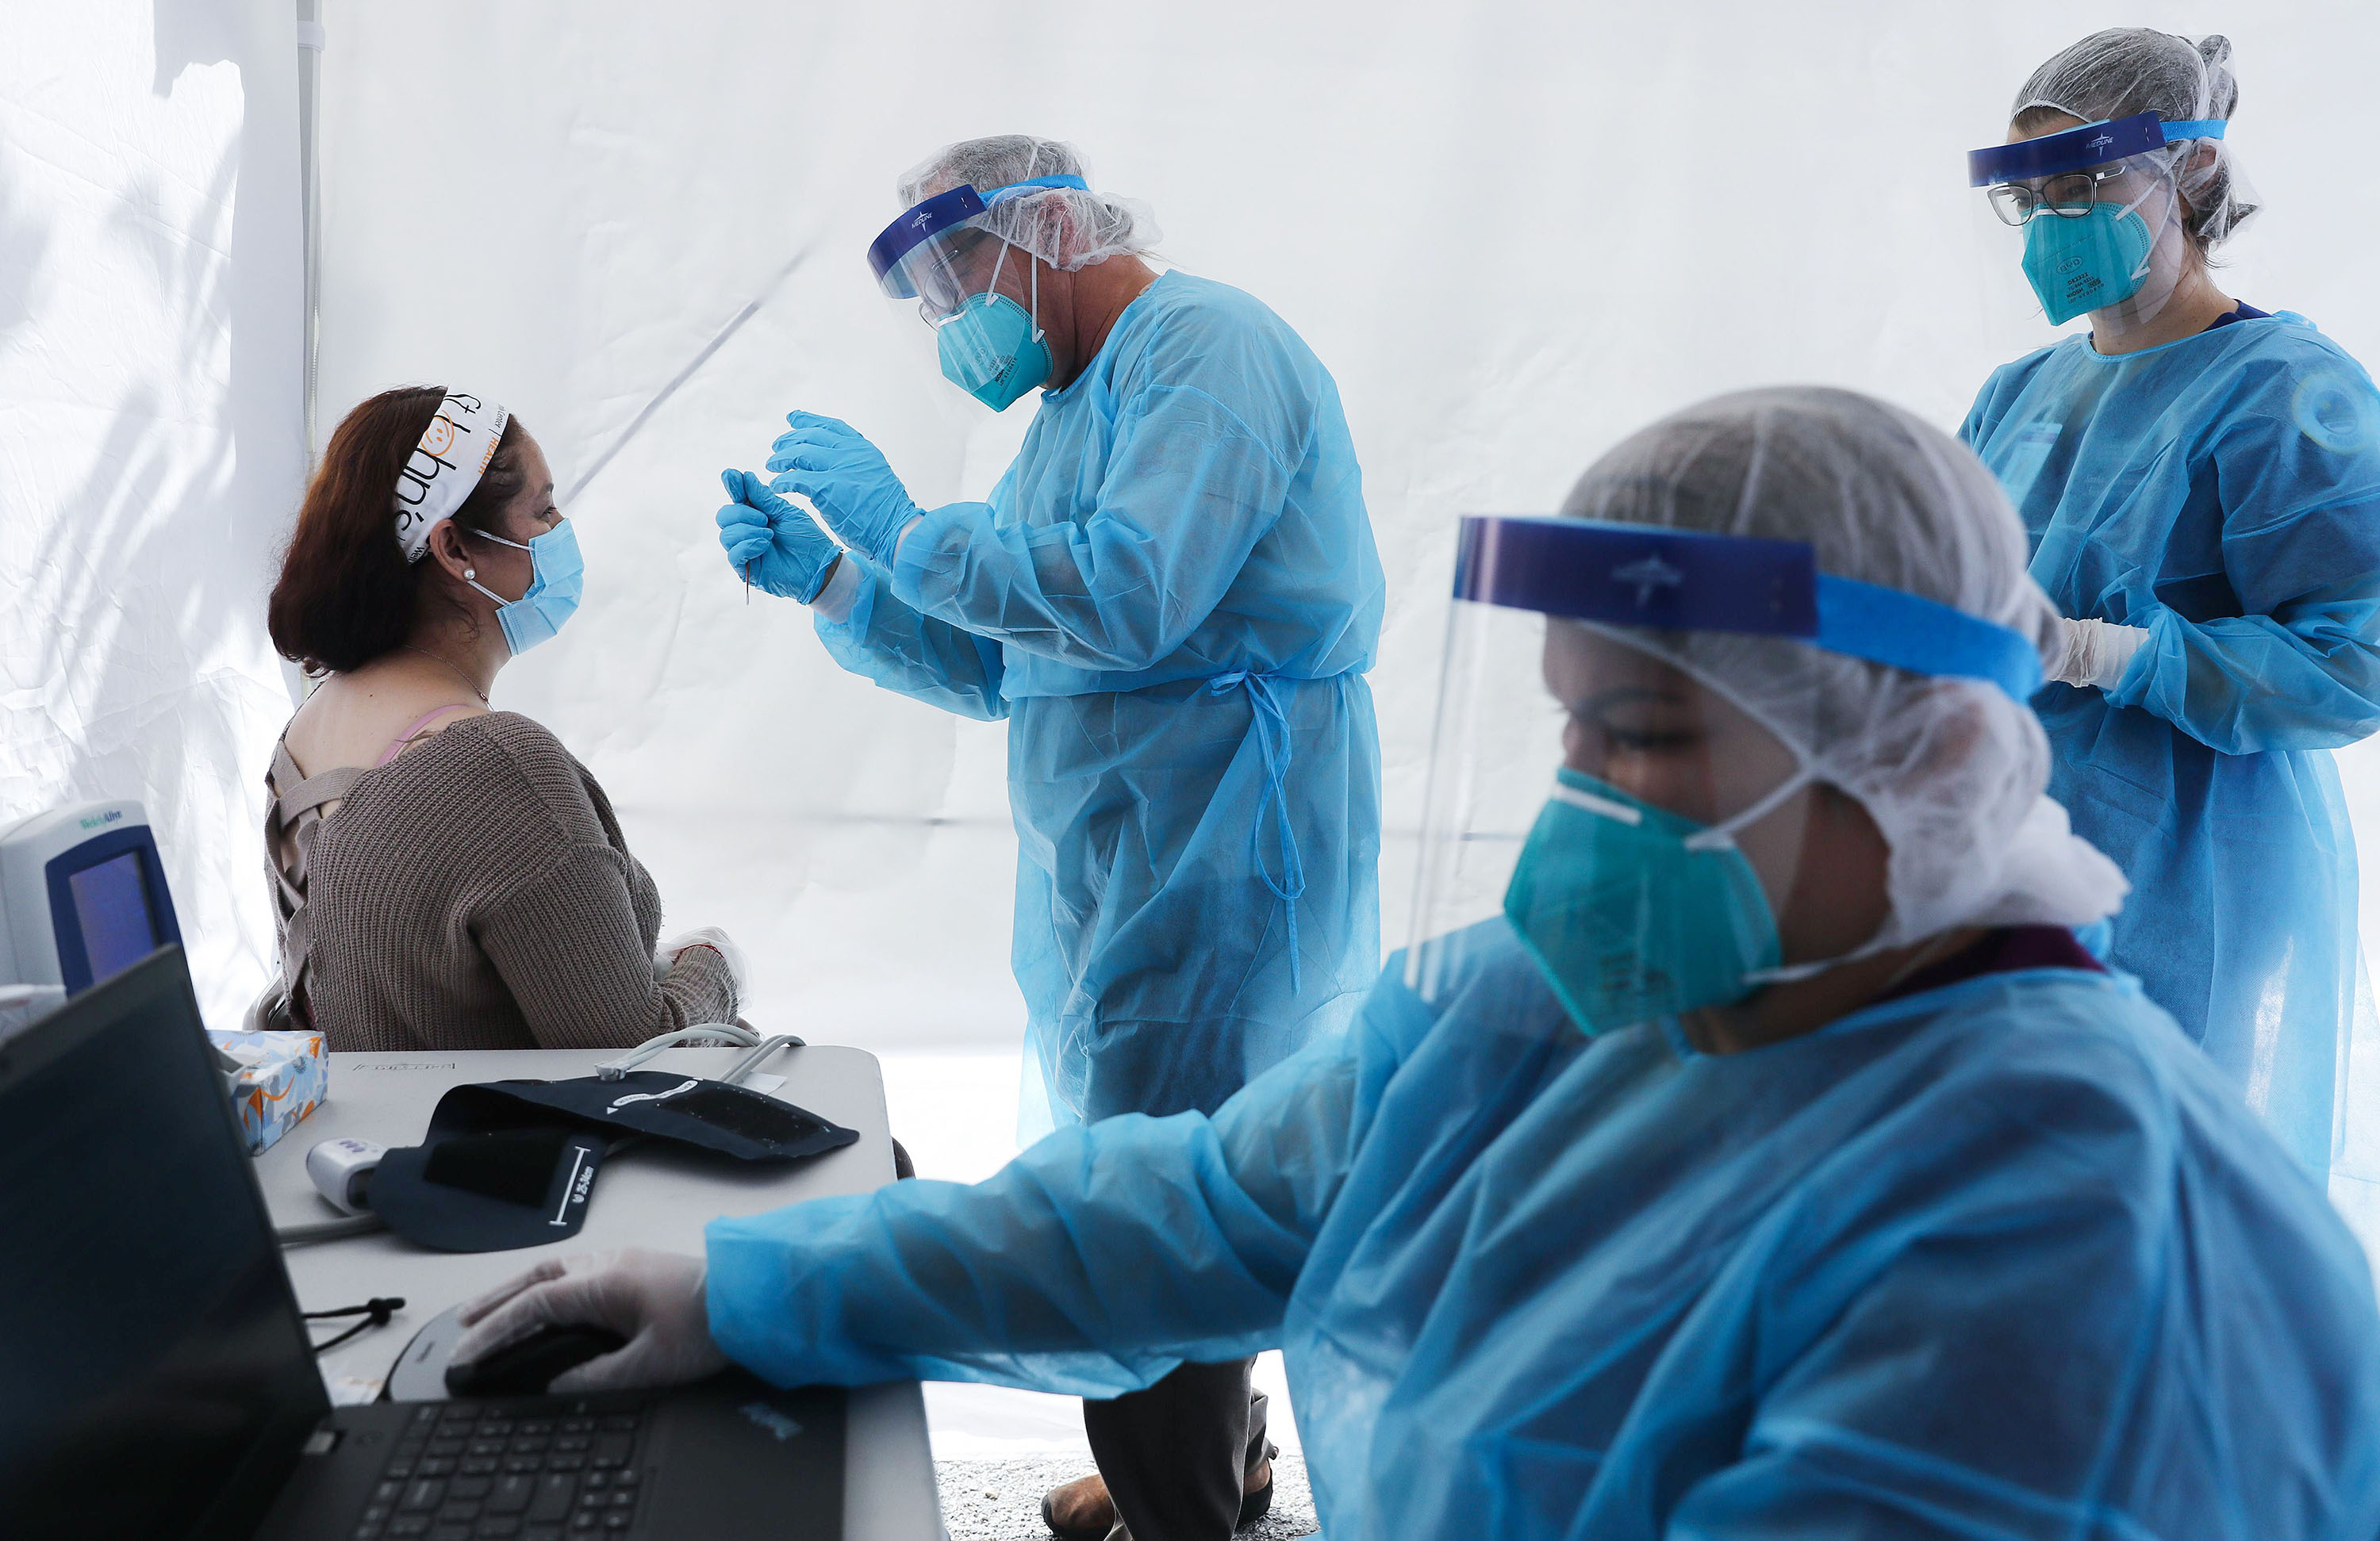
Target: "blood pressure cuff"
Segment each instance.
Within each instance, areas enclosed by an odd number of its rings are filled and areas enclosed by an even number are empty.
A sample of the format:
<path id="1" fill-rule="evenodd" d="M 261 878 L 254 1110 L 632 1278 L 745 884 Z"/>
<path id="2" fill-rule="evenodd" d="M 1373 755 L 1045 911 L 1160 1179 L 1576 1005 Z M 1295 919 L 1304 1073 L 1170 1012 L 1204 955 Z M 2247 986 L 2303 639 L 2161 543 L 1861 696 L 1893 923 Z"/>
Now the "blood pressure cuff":
<path id="1" fill-rule="evenodd" d="M 570 1239 L 581 1229 L 595 1176 L 605 1156 L 643 1136 L 658 1138 L 747 1161 L 787 1160 L 817 1155 L 856 1142 L 857 1133 L 747 1087 L 670 1073 L 635 1071 L 618 1080 L 507 1081 L 455 1086 L 441 1098 L 422 1146 L 388 1149 L 370 1180 L 370 1205 L 394 1231 L 419 1244 L 456 1253 L 507 1250 Z"/>

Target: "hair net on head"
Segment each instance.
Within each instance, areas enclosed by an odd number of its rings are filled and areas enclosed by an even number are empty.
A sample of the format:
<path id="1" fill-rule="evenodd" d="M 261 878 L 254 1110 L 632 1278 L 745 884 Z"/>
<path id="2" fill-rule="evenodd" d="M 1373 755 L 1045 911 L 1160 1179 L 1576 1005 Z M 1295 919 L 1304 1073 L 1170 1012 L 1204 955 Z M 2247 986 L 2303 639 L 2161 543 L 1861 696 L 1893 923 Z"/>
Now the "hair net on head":
<path id="1" fill-rule="evenodd" d="M 1162 237 L 1147 204 L 1093 189 L 1049 188 L 1001 201 L 971 223 L 1062 270 L 1073 271 L 1113 255 L 1150 250 Z M 1070 144 L 1022 135 L 1002 135 L 961 141 L 945 147 L 901 176 L 896 191 L 904 208 L 961 185 L 973 186 L 980 195 L 1038 176 L 1070 175 L 1088 180 L 1077 151 Z"/>
<path id="2" fill-rule="evenodd" d="M 2115 911 L 2128 887 L 2113 862 L 2071 832 L 2064 810 L 2046 796 L 2048 741 L 2031 709 L 1982 680 L 1912 673 L 1788 639 L 1729 632 L 1666 632 L 1652 649 L 1758 718 L 1803 757 L 1816 778 L 1857 798 L 1888 842 L 1890 916 L 1871 947 L 1896 946 L 1958 925 L 2088 924 Z M 1730 394 L 1680 412 L 1625 440 L 1587 470 L 1563 505 L 1567 516 L 1807 542 L 1820 571 L 1913 593 L 2011 629 L 2045 647 L 2057 636 L 2057 611 L 2029 575 L 2026 534 L 1995 479 L 1961 444 L 1906 412 L 1849 390 L 1795 386 Z"/>
<path id="3" fill-rule="evenodd" d="M 2067 48 L 2036 69 L 2018 92 L 2010 115 L 2012 120 L 2033 108 L 2048 107 L 2088 122 L 2114 120 L 2154 110 L 2166 122 L 2231 118 L 2238 103 L 2238 84 L 2229 65 L 2231 44 L 2220 34 L 2192 40 L 2147 29 L 2108 29 Z M 2240 228 L 2261 207 L 2227 140 L 2202 138 L 2173 142 L 2155 154 L 2164 161 L 2192 212 L 2185 227 L 2202 248 L 2220 241 Z"/>

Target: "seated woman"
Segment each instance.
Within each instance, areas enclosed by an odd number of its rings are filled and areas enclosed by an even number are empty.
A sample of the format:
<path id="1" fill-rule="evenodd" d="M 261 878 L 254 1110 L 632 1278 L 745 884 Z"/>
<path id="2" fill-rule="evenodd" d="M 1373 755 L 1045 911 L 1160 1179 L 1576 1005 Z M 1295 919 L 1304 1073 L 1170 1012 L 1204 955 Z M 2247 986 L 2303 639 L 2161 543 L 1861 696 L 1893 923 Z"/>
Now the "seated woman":
<path id="1" fill-rule="evenodd" d="M 740 957 L 721 932 L 697 932 L 655 951 L 662 907 L 653 880 L 629 853 L 602 788 L 545 727 L 488 705 L 495 675 L 514 654 L 552 635 L 577 607 L 581 571 L 574 533 L 553 504 L 553 480 L 536 441 L 499 406 L 465 394 L 421 387 L 387 391 L 356 406 L 335 431 L 306 497 L 269 609 L 275 648 L 322 679 L 286 727 L 269 774 L 266 863 L 278 913 L 287 1014 L 323 1032 L 331 1049 L 378 1050 L 617 1047 L 698 1024 L 735 1020 L 742 987 Z"/>
<path id="2" fill-rule="evenodd" d="M 2027 704 L 2056 616 L 2027 574 L 2025 535 L 1987 471 L 1944 433 L 1856 394 L 1799 388 L 1724 396 L 1636 434 L 1586 473 L 1561 518 L 1466 523 L 1414 947 L 1392 960 L 1354 1025 L 1251 1083 L 1212 1116 L 1122 1117 L 1051 1135 L 981 1185 L 916 1183 L 711 1223 L 705 1260 L 650 1252 L 545 1264 L 469 1307 L 466 1362 L 551 1322 L 600 1321 L 629 1341 L 554 1383 L 556 1391 L 700 1376 L 732 1359 L 779 1383 L 969 1378 L 1109 1398 L 1191 1363 L 1282 1347 L 1324 1535 L 1361 1537 L 2369 1536 L 2380 1530 L 2380 1317 L 2364 1258 L 2323 1196 L 2168 1016 L 2077 945 L 2071 929 L 2115 908 L 2123 881 L 2045 796 L 2048 748 Z"/>

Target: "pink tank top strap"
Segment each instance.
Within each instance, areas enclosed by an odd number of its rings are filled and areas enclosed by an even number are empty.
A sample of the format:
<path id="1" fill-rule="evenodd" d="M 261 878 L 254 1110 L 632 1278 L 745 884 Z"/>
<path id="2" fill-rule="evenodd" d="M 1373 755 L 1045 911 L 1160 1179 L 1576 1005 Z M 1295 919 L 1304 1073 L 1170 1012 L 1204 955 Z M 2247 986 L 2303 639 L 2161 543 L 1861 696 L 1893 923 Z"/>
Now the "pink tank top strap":
<path id="1" fill-rule="evenodd" d="M 400 756 L 422 729 L 441 717 L 461 710 L 472 710 L 468 703 L 450 703 L 434 709 L 416 720 L 400 733 L 374 764 L 375 769 L 388 764 Z"/>

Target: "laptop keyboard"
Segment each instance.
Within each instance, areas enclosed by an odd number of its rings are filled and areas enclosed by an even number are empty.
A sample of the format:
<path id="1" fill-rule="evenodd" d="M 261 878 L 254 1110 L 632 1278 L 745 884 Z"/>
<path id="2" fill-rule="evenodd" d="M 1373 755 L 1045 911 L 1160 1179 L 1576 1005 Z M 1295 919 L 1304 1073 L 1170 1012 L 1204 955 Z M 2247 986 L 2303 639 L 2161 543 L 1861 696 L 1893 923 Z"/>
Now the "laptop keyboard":
<path id="1" fill-rule="evenodd" d="M 353 1535 L 354 1541 L 568 1541 L 619 1535 L 634 1525 L 644 1476 L 635 1459 L 643 1413 L 585 1402 L 542 1401 L 533 1403 L 428 1403 L 418 1408 L 406 1426 Z"/>

